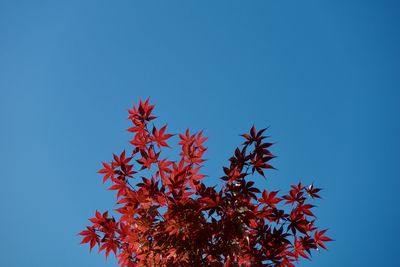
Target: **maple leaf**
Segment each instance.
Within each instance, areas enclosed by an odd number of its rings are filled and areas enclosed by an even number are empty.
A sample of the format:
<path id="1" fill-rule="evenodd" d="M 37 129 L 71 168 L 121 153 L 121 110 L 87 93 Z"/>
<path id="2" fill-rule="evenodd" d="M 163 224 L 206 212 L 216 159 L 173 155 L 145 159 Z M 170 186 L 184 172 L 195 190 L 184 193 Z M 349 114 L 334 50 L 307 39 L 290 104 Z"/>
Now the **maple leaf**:
<path id="1" fill-rule="evenodd" d="M 276 203 L 277 204 L 283 199 L 276 197 L 276 196 L 278 192 L 279 191 L 275 191 L 268 193 L 267 189 L 262 192 L 262 198 L 259 199 L 259 200 L 260 203 L 264 203 L 268 205 L 269 207 L 274 208 L 276 207 Z"/>
<path id="2" fill-rule="evenodd" d="M 325 232 L 326 234 L 327 230 L 317 231 L 319 230 L 315 231 L 314 238 L 316 242 L 317 245 L 322 248 L 327 249 L 324 243 L 324 242 L 328 242 L 333 240 L 332 239 L 326 236 L 325 237 Z"/>
<path id="3" fill-rule="evenodd" d="M 116 257 L 116 255 L 118 247 L 118 242 L 116 240 L 109 238 L 104 241 L 99 250 L 99 252 L 100 252 L 105 249 L 106 251 L 105 253 L 106 259 L 111 251 L 112 251 Z"/>
<path id="4" fill-rule="evenodd" d="M 142 151 L 141 152 L 142 158 L 136 161 L 141 164 L 143 169 L 148 168 L 146 169 L 150 170 L 152 164 L 156 163 L 158 159 L 159 155 L 159 153 L 155 153 L 154 149 L 152 148 L 148 149 L 148 152 Z"/>
<path id="5" fill-rule="evenodd" d="M 320 196 L 318 194 L 319 190 L 320 191 L 322 190 L 319 188 L 315 188 L 313 184 L 312 184 L 306 188 L 305 189 L 308 194 L 313 198 L 320 198 Z"/>
<path id="6" fill-rule="evenodd" d="M 272 165 L 265 163 L 274 158 L 273 156 L 268 156 L 264 157 L 260 156 L 256 156 L 256 157 L 252 159 L 252 163 L 253 167 L 252 168 L 252 172 L 256 171 L 261 175 L 264 177 L 264 174 L 263 169 L 274 169 L 274 167 Z"/>
<path id="7" fill-rule="evenodd" d="M 166 174 L 168 174 L 172 172 L 171 168 L 168 166 L 171 166 L 174 162 L 166 160 L 167 159 L 163 159 L 158 161 L 158 171 L 156 172 L 156 176 L 159 175 L 160 175 L 164 182 L 166 179 Z"/>
<path id="8" fill-rule="evenodd" d="M 262 135 L 265 131 L 268 128 L 261 129 L 261 130 L 257 132 L 257 131 L 254 124 L 250 130 L 249 134 L 244 134 L 240 135 L 243 136 L 246 140 L 243 144 L 246 146 L 251 144 L 254 143 L 259 143 L 266 137 Z"/>
<path id="9" fill-rule="evenodd" d="M 128 190 L 130 190 L 130 189 L 127 185 L 126 181 L 122 180 L 115 180 L 113 185 L 108 189 L 111 190 L 118 190 L 117 197 L 118 200 L 121 196 L 126 195 Z"/>
<path id="10" fill-rule="evenodd" d="M 104 175 L 103 179 L 103 183 L 109 179 L 109 178 L 114 179 L 114 169 L 115 167 L 113 163 L 109 164 L 104 162 L 102 162 L 104 168 L 103 168 L 97 172 Z"/>
<path id="11" fill-rule="evenodd" d="M 158 132 L 156 127 L 153 127 L 152 136 L 149 138 L 157 144 L 158 148 L 161 148 L 162 146 L 167 147 L 169 147 L 167 143 L 165 141 L 174 135 L 172 134 L 166 134 L 164 133 L 166 129 L 166 125 L 165 124 Z"/>
<path id="12" fill-rule="evenodd" d="M 316 206 L 309 204 L 300 203 L 296 208 L 296 211 L 310 216 L 315 216 L 310 209 Z"/>
<path id="13" fill-rule="evenodd" d="M 139 106 L 137 109 L 135 106 L 131 109 L 128 110 L 129 115 L 130 114 L 128 118 L 133 120 L 137 119 L 142 121 L 150 121 L 156 118 L 156 117 L 151 115 L 154 105 L 150 105 L 149 103 L 149 99 L 147 99 L 144 103 L 141 99 L 139 105 Z"/>
<path id="14" fill-rule="evenodd" d="M 294 205 L 296 203 L 301 203 L 305 201 L 306 199 L 304 196 L 303 188 L 304 188 L 300 182 L 298 185 L 292 185 L 292 190 L 290 190 L 289 195 L 286 195 L 282 197 L 287 200 L 285 203 L 286 204 L 290 204 Z"/>
<path id="15" fill-rule="evenodd" d="M 84 237 L 81 242 L 81 244 L 90 243 L 90 252 L 95 245 L 100 243 L 100 237 L 96 232 L 95 227 L 91 226 L 88 226 L 87 229 L 79 233 L 79 235 L 85 236 Z"/>

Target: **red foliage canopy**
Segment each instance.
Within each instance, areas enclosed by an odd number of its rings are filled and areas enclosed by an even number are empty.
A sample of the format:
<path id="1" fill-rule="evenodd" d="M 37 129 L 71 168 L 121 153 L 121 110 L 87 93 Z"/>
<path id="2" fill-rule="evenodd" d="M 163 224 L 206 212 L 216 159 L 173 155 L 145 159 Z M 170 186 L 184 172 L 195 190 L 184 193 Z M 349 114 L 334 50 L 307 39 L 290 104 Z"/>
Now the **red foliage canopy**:
<path id="1" fill-rule="evenodd" d="M 242 135 L 245 140 L 242 146 L 235 149 L 233 156 L 229 159 L 230 165 L 223 168 L 224 174 L 221 189 L 206 186 L 202 181 L 205 176 L 200 171 L 204 162 L 203 155 L 207 148 L 203 145 L 207 138 L 203 137 L 202 132 L 192 133 L 188 130 L 183 134 L 179 134 L 180 157 L 179 161 L 173 161 L 162 157 L 161 151 L 168 146 L 167 141 L 174 135 L 166 133 L 166 126 L 159 128 L 149 126 L 149 122 L 157 118 L 152 114 L 154 106 L 147 100 L 129 110 L 129 118 L 134 125 L 127 130 L 134 135 L 130 142 L 133 147 L 132 152 L 123 151 L 119 156 L 113 154 L 113 161 L 104 164 L 99 173 L 103 175 L 103 182 L 110 181 L 112 186 L 108 189 L 117 191 L 117 199 L 119 218 L 112 217 L 107 212 L 101 213 L 96 211 L 95 217 L 90 219 L 91 225 L 79 234 L 83 236 L 82 243 L 90 243 L 90 249 L 97 245 L 108 256 L 111 251 L 115 254 L 121 267 L 148 266 L 273 266 L 292 267 L 301 257 L 309 259 L 312 251 L 321 247 L 326 249 L 324 242 L 332 240 L 325 235 L 326 230 L 318 230 L 315 224 L 314 206 L 308 202 L 318 197 L 320 189 L 302 184 L 293 185 L 288 194 L 279 197 L 277 191 L 258 190 L 248 178 L 257 174 L 264 176 L 264 170 L 273 168 L 268 162 L 274 157 L 269 149 L 272 143 L 266 142 L 265 129 L 257 131 L 253 125 L 250 132 Z M 141 181 L 133 185 L 141 171 Z"/>

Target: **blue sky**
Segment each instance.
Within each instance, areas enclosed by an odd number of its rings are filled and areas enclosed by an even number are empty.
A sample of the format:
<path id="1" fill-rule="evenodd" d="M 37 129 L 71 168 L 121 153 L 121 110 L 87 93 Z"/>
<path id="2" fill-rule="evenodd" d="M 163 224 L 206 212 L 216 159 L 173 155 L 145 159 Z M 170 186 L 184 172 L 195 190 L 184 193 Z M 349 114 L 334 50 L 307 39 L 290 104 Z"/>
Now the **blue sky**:
<path id="1" fill-rule="evenodd" d="M 400 212 L 398 208 L 400 128 L 399 121 L 399 89 L 400 5 L 398 1 L 323 1 L 126 1 L 4 1 L 0 2 L 0 142 L 1 190 L 0 197 L 1 219 L 0 265 L 12 267 L 39 266 L 116 266 L 112 257 L 105 261 L 104 256 L 89 252 L 87 246 L 80 246 L 76 233 L 83 229 L 96 209 L 113 210 L 115 196 L 102 185 L 100 176 L 96 174 L 101 162 L 128 147 L 129 134 L 124 130 L 129 126 L 126 109 L 141 98 L 151 97 L 161 122 L 168 122 L 171 132 L 180 132 L 189 127 L 194 130 L 204 129 L 209 138 L 206 169 L 210 183 L 217 183 L 222 173 L 221 167 L 241 140 L 238 135 L 248 130 L 254 122 L 258 127 L 271 126 L 269 133 L 277 143 L 273 150 L 278 157 L 273 163 L 280 171 L 269 172 L 268 181 L 257 180 L 258 185 L 263 188 L 284 190 L 297 181 L 314 182 L 324 189 L 316 210 L 321 228 L 330 228 L 330 234 L 336 241 L 329 245 L 329 252 L 315 253 L 312 262 L 303 261 L 299 266 L 397 266 Z"/>

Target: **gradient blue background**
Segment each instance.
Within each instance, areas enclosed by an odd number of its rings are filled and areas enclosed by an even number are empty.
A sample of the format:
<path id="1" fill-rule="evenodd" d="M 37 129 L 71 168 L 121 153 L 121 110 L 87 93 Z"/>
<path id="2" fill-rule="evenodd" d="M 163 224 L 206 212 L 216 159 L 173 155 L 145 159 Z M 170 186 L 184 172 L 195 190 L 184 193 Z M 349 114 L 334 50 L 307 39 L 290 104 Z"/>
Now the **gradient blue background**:
<path id="1" fill-rule="evenodd" d="M 269 133 L 277 144 L 272 150 L 279 156 L 273 163 L 280 171 L 268 173 L 268 182 L 258 181 L 260 186 L 272 189 L 284 189 L 301 180 L 307 183 L 314 181 L 325 190 L 316 213 L 321 227 L 330 229 L 330 234 L 336 241 L 329 245 L 329 252 L 315 253 L 312 262 L 302 261 L 300 266 L 398 266 L 399 213 L 399 89 L 400 1 L 323 1 L 122 1 L 0 1 L 0 107 L 1 111 L 0 154 L 1 173 L 0 198 L 1 219 L 0 265 L 9 267 L 86 266 L 116 266 L 114 257 L 105 261 L 104 256 L 89 252 L 88 246 L 80 246 L 76 233 L 82 230 L 96 209 L 105 210 L 114 208 L 115 196 L 101 184 L 101 177 L 96 174 L 101 162 L 111 159 L 111 153 L 127 148 L 130 135 L 124 130 L 129 126 L 126 109 L 141 98 L 151 97 L 161 122 L 168 122 L 171 132 L 180 132 L 189 127 L 195 130 L 205 129 L 205 134 L 209 136 L 206 173 L 210 176 L 210 183 L 217 183 L 228 157 L 241 140 L 238 134 L 248 130 L 254 122 L 258 127 L 271 126 Z"/>

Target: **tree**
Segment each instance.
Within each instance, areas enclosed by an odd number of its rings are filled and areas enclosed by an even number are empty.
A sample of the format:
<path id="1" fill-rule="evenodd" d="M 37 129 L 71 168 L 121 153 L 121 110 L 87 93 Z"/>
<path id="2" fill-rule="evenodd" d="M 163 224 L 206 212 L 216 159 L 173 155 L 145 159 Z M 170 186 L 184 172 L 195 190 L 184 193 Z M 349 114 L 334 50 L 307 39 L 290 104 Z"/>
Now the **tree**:
<path id="1" fill-rule="evenodd" d="M 318 188 L 301 184 L 293 185 L 288 194 L 279 197 L 277 191 L 259 190 L 250 178 L 258 175 L 264 177 L 264 170 L 273 168 L 268 162 L 275 157 L 270 151 L 271 143 L 266 141 L 265 129 L 258 130 L 253 126 L 248 133 L 242 135 L 244 142 L 241 147 L 236 148 L 233 155 L 229 160 L 229 166 L 223 167 L 222 188 L 206 186 L 202 181 L 205 176 L 201 171 L 206 138 L 202 132 L 192 133 L 188 130 L 183 134 L 178 134 L 180 151 L 178 162 L 170 160 L 162 155 L 164 148 L 169 148 L 167 142 L 173 135 L 166 132 L 167 125 L 159 128 L 149 123 L 157 118 L 153 115 L 154 105 L 149 104 L 149 99 L 127 111 L 133 126 L 127 130 L 134 135 L 130 143 L 133 147 L 131 151 L 124 151 L 118 155 L 114 154 L 112 162 L 103 162 L 103 167 L 99 172 L 103 177 L 103 182 L 111 182 L 110 190 L 116 191 L 118 218 L 96 211 L 95 216 L 90 219 L 91 225 L 79 234 L 83 237 L 82 243 L 89 243 L 91 249 L 98 244 L 100 251 L 105 251 L 106 258 L 112 251 L 118 259 L 120 267 L 147 266 L 292 266 L 302 257 L 309 259 L 313 250 L 326 249 L 325 242 L 332 240 L 325 235 L 326 230 L 319 230 L 315 224 L 314 206 L 308 202 L 320 197 Z"/>

